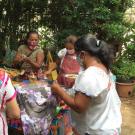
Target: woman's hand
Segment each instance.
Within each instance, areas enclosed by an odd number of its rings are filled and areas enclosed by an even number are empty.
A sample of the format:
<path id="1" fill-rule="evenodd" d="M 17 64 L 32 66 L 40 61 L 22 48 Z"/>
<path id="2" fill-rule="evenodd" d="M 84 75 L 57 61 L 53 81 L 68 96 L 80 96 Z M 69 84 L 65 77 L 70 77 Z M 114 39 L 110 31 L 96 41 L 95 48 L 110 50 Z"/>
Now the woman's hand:
<path id="1" fill-rule="evenodd" d="M 17 54 L 19 55 L 17 55 L 17 59 L 19 62 L 23 61 L 24 57 L 24 55 Z"/>
<path id="2" fill-rule="evenodd" d="M 27 57 L 26 55 L 22 54 L 21 57 L 23 59 Z"/>
<path id="3" fill-rule="evenodd" d="M 50 70 L 45 71 L 44 73 L 46 76 L 51 74 L 52 71 Z"/>
<path id="4" fill-rule="evenodd" d="M 30 58 L 28 57 L 23 57 L 23 61 L 26 62 L 30 63 L 28 62 L 30 62 Z"/>
<path id="5" fill-rule="evenodd" d="M 52 85 L 51 84 L 51 88 L 52 92 L 59 95 L 60 91 L 61 93 L 61 88 L 59 84 L 58 85 L 57 81 L 54 81 Z"/>

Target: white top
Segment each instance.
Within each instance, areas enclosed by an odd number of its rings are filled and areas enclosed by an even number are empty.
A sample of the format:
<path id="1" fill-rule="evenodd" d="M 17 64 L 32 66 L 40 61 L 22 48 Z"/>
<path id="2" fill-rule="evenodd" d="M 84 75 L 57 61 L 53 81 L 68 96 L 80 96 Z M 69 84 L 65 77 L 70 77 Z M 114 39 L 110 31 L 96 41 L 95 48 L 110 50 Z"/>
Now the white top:
<path id="1" fill-rule="evenodd" d="M 60 59 L 61 59 L 61 62 L 60 67 L 62 65 L 64 58 L 67 52 L 67 50 L 68 49 L 64 48 L 60 50 L 57 54 Z M 80 72 L 84 70 L 85 69 L 81 66 L 83 65 L 80 65 Z M 77 56 L 74 56 L 74 59 L 77 59 Z"/>
<path id="2" fill-rule="evenodd" d="M 80 134 L 81 135 L 85 135 L 83 134 L 88 133 L 91 135 L 112 135 L 116 134 L 117 130 L 116 129 L 121 127 L 122 120 L 120 110 L 121 102 L 116 91 L 115 84 L 115 83 L 112 78 L 112 74 L 111 72 L 108 76 L 102 69 L 95 67 L 89 67 L 89 68 L 82 72 L 77 78 L 75 83 L 74 88 L 75 91 L 79 91 L 86 94 L 86 95 L 91 97 L 91 103 L 86 112 L 82 114 L 83 113 L 79 114 L 73 111 L 71 113 L 73 121 L 75 125 L 74 125 Z"/>
<path id="3" fill-rule="evenodd" d="M 12 84 L 11 85 L 11 81 L 7 74 L 3 71 L 0 71 L 0 135 L 8 135 L 8 130 L 6 116 L 6 103 L 10 101 L 16 97 L 16 93 L 14 88 Z"/>
<path id="4" fill-rule="evenodd" d="M 57 55 L 58 55 L 59 58 L 63 58 L 66 54 L 67 53 L 67 49 L 65 48 L 64 48 L 60 50 Z"/>

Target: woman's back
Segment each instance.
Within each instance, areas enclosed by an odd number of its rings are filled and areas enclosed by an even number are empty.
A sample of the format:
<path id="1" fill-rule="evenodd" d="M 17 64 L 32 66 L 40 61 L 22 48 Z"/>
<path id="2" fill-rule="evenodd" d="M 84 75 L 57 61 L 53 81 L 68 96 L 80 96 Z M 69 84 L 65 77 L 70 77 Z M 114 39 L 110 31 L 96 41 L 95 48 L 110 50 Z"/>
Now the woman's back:
<path id="1" fill-rule="evenodd" d="M 86 112 L 82 114 L 78 114 L 74 112 L 72 113 L 73 117 L 73 118 L 76 122 L 76 126 L 78 127 L 79 133 L 83 133 L 86 132 L 90 133 L 94 135 L 109 135 L 114 132 L 116 132 L 111 129 L 115 129 L 114 130 L 120 127 L 121 123 L 121 119 L 120 108 L 121 102 L 116 91 L 115 87 L 115 83 L 112 79 L 112 75 L 111 73 L 107 75 L 102 69 L 95 67 L 90 67 L 80 75 L 77 79 L 75 83 L 75 90 L 78 91 L 83 90 L 82 93 L 84 93 L 91 98 L 91 102 L 89 107 Z"/>
<path id="2" fill-rule="evenodd" d="M 77 76 L 74 87 L 75 93 L 75 95 L 71 97 L 71 96 L 66 93 L 57 83 L 53 83 L 52 87 L 52 91 L 56 94 L 60 96 L 65 102 L 67 104 L 74 110 L 73 115 L 74 126 L 75 132 L 77 132 L 81 135 L 87 134 L 90 135 L 116 135 L 120 134 L 121 122 L 121 114 L 120 109 L 121 103 L 115 88 L 115 83 L 112 78 L 113 78 L 113 76 L 110 71 L 111 64 L 112 60 L 111 55 L 111 51 L 106 43 L 95 38 L 96 37 L 91 37 L 90 35 L 86 35 L 79 38 L 75 44 L 75 48 L 77 52 L 78 57 L 80 60 L 82 66 L 83 64 L 84 71 Z"/>

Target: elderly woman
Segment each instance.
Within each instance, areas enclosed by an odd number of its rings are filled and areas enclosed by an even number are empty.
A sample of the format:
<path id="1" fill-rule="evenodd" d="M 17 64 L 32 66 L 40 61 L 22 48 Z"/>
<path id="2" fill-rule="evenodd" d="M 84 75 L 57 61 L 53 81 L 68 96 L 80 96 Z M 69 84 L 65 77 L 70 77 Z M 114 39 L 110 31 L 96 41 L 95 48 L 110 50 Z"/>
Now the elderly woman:
<path id="1" fill-rule="evenodd" d="M 14 65 L 20 65 L 20 68 L 23 69 L 27 70 L 31 70 L 35 72 L 39 70 L 38 69 L 42 66 L 44 59 L 44 53 L 42 49 L 40 49 L 38 45 L 39 37 L 38 33 L 35 31 L 31 31 L 27 34 L 26 38 L 27 42 L 26 41 L 26 45 L 21 45 L 18 49 L 18 51 L 15 57 L 14 61 Z"/>

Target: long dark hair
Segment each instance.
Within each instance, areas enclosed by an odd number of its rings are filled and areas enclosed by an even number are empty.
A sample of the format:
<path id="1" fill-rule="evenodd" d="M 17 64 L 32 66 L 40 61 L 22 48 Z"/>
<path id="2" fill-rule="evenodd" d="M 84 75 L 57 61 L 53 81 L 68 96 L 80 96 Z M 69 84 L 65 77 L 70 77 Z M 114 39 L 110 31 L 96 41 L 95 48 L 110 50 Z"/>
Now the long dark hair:
<path id="1" fill-rule="evenodd" d="M 110 66 L 112 62 L 111 52 L 112 52 L 108 44 L 103 41 L 99 40 L 98 40 L 95 38 L 89 35 L 84 35 L 86 36 L 82 36 L 80 39 L 79 38 L 75 44 L 75 47 L 76 51 L 87 51 L 90 55 L 95 57 L 99 59 L 104 66 L 109 70 L 110 68 Z"/>

